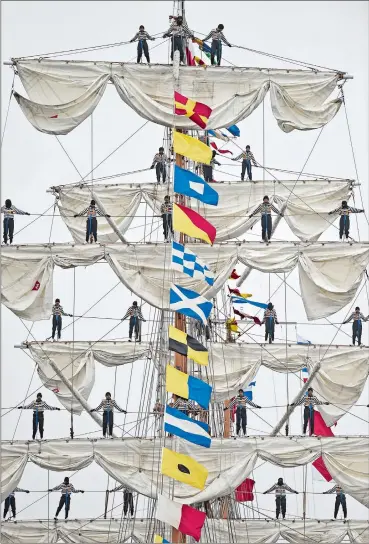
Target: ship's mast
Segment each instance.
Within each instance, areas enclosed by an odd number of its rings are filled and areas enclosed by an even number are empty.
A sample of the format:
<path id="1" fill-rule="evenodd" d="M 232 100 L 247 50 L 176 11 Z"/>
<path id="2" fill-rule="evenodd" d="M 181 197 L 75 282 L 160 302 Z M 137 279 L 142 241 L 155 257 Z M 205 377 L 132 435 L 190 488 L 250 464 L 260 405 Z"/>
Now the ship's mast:
<path id="1" fill-rule="evenodd" d="M 187 373 L 187 357 L 179 354 L 175 352 L 174 357 L 175 367 L 182 372 Z M 180 330 L 186 332 L 186 320 L 185 316 L 175 311 L 175 327 Z M 172 528 L 172 542 L 178 544 L 184 543 L 186 539 L 185 535 L 183 534 L 175 528 Z M 175 2 L 175 11 L 177 11 L 177 15 L 185 16 L 185 1 L 183 0 L 181 1 Z M 184 168 L 184 159 L 182 155 L 176 154 L 175 159 L 175 163 L 180 167 Z M 181 232 L 180 237 L 180 243 L 183 244 L 184 242 L 184 236 Z M 179 59 L 175 59 L 176 55 L 174 53 L 173 58 L 173 66 L 177 60 L 179 63 Z M 179 198 L 179 202 L 184 203 L 185 198 L 181 196 Z"/>

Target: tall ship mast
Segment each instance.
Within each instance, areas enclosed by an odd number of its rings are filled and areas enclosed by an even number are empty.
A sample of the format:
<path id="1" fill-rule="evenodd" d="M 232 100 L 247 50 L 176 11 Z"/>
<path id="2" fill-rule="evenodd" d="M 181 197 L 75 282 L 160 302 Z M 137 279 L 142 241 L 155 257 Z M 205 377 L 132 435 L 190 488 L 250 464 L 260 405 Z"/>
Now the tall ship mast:
<path id="1" fill-rule="evenodd" d="M 168 30 L 152 36 L 142 27 L 131 41 L 137 41 L 137 63 L 73 59 L 70 51 L 12 59 L 4 63 L 15 73 L 10 98 L 30 124 L 33 138 L 55 138 L 76 172 L 72 183 L 51 179 L 46 188 L 48 207 L 29 222 L 48 219 L 47 239 L 26 244 L 16 216 L 28 213 L 26 202 L 2 201 L 3 224 L 2 267 L 3 316 L 14 314 L 23 323 L 25 336 L 14 345 L 14 370 L 20 357 L 26 357 L 34 370 L 27 390 L 14 406 L 2 408 L 3 416 L 18 417 L 14 431 L 1 442 L 1 491 L 4 510 L 0 541 L 11 544 L 103 542 L 107 544 L 160 542 L 241 544 L 369 542 L 369 473 L 367 432 L 339 433 L 343 417 L 368 422 L 354 413 L 367 391 L 369 354 L 367 345 L 369 241 L 361 239 L 358 221 L 368 217 L 360 180 L 309 173 L 307 164 L 325 127 L 345 114 L 351 140 L 345 94 L 352 74 L 274 55 L 274 60 L 288 62 L 288 68 L 237 66 L 226 60 L 229 46 L 247 49 L 227 41 L 228 31 L 219 24 L 208 36 L 192 31 L 193 6 L 174 1 Z M 122 144 L 104 157 L 96 152 L 94 119 L 102 102 L 114 94 L 143 121 Z M 96 177 L 96 170 L 120 148 L 142 137 L 147 124 L 163 129 L 151 165 L 141 163 L 137 148 L 137 170 Z M 306 133 L 316 135 L 304 165 L 297 171 L 268 166 L 266 137 L 269 121 L 285 144 Z M 25 516 L 15 507 L 18 495 L 31 503 L 26 481 L 30 470 L 40 473 L 37 492 L 47 503 L 47 516 Z M 67 141 L 82 126 L 91 143 L 87 174 L 81 174 Z M 258 154 L 243 123 L 256 111 L 262 112 L 261 148 Z M 167 64 L 151 63 L 152 50 L 163 42 L 169 44 Z M 32 419 L 32 436 L 16 436 L 20 417 Z M 69 241 L 56 241 L 53 231 L 58 220 L 69 233 Z M 119 302 L 120 315 L 109 312 L 112 299 Z M 87 338 L 80 335 L 80 323 L 89 322 Z M 322 516 L 328 501 L 334 516 Z M 41 336 L 49 320 L 52 334 Z M 59 438 L 47 437 L 52 427 Z M 269 97 L 272 111 L 264 111 Z"/>

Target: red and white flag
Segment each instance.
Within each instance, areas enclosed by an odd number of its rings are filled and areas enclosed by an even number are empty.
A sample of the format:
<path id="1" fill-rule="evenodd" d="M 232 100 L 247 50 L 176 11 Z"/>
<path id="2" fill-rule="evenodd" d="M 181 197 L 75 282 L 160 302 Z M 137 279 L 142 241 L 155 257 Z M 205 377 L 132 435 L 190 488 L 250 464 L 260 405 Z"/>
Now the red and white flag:
<path id="1" fill-rule="evenodd" d="M 38 291 L 40 287 L 40 282 L 37 280 L 34 285 L 32 289 L 32 291 Z"/>

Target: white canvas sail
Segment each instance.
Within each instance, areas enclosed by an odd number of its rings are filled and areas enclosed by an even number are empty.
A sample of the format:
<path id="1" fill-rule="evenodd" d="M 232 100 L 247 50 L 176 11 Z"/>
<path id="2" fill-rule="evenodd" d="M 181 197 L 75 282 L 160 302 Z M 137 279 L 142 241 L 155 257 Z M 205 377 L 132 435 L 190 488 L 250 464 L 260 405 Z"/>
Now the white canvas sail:
<path id="1" fill-rule="evenodd" d="M 212 108 L 212 114 L 208 125 L 209 129 L 226 127 L 244 120 L 261 104 L 269 90 L 272 110 L 280 128 L 285 132 L 293 130 L 309 130 L 322 127 L 333 119 L 342 104 L 341 97 L 328 100 L 341 76 L 334 72 L 223 67 L 209 67 L 205 70 L 201 67 L 180 67 L 178 82 L 174 83 L 172 67 L 163 65 L 122 64 L 118 63 L 78 61 L 71 63 L 63 61 L 39 59 L 15 61 L 16 68 L 29 99 L 23 97 L 17 93 L 15 97 L 27 118 L 37 130 L 50 134 L 67 134 L 93 112 L 101 97 L 109 80 L 114 84 L 122 100 L 140 115 L 152 122 L 171 127 L 173 123 L 173 107 L 174 85 L 179 93 L 206 104 Z M 177 128 L 194 129 L 193 122 L 182 116 L 176 122 Z"/>

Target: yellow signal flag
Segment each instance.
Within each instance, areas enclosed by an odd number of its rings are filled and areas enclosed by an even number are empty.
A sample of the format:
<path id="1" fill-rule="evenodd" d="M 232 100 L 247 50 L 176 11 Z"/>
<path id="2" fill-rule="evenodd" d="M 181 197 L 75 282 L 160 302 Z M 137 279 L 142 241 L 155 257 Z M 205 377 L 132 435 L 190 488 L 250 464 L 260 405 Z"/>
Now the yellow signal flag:
<path id="1" fill-rule="evenodd" d="M 234 319 L 230 318 L 226 320 L 226 326 L 230 331 L 235 332 L 239 332 L 238 326 L 236 321 Z"/>
<path id="2" fill-rule="evenodd" d="M 189 456 L 174 452 L 166 448 L 162 448 L 162 456 L 161 473 L 176 480 L 187 484 L 200 490 L 204 489 L 208 475 L 208 471 L 204 466 L 197 462 Z"/>
<path id="3" fill-rule="evenodd" d="M 212 157 L 212 149 L 208 146 L 197 139 L 182 133 L 175 131 L 173 138 L 173 145 L 175 153 L 185 156 L 196 162 L 207 164 L 210 164 Z"/>

